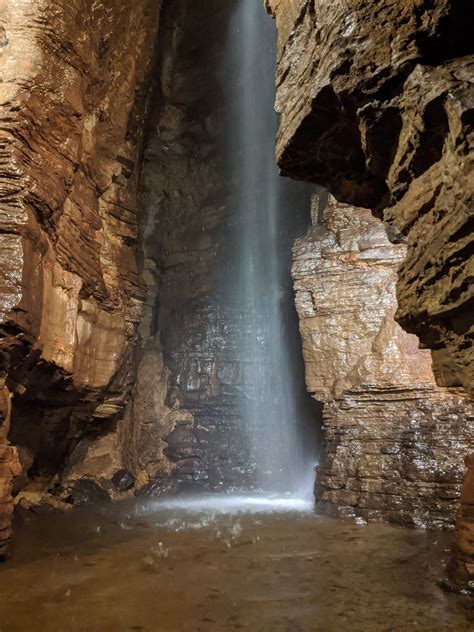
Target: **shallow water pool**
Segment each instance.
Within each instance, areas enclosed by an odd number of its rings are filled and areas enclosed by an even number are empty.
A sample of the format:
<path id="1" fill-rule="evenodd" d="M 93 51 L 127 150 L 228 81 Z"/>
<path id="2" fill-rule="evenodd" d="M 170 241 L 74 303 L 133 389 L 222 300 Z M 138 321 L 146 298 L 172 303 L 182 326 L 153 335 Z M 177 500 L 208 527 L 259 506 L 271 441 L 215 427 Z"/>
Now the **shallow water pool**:
<path id="1" fill-rule="evenodd" d="M 333 632 L 469 631 L 464 603 L 439 589 L 436 582 L 443 574 L 451 540 L 450 534 L 411 530 L 383 525 L 359 525 L 313 514 L 311 501 L 288 497 L 208 496 L 116 504 L 99 509 L 79 509 L 66 515 L 58 514 L 25 518 L 17 527 L 15 558 L 0 567 L 0 632 L 19 631 L 201 631 L 249 630 L 253 632 L 304 631 Z"/>

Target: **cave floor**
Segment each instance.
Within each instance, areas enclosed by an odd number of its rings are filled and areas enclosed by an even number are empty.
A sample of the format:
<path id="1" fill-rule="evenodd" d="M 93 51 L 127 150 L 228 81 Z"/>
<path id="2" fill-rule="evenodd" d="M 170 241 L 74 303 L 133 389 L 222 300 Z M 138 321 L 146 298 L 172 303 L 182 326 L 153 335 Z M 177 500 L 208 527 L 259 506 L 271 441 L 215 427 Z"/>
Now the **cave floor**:
<path id="1" fill-rule="evenodd" d="M 78 509 L 68 514 L 24 517 L 18 526 L 14 558 L 0 567 L 0 632 L 147 631 L 218 631 L 237 630 L 262 631 L 378 632 L 470 630 L 463 602 L 438 588 L 435 581 L 442 576 L 449 552 L 450 534 L 406 529 L 384 525 L 360 525 L 316 515 L 309 509 L 286 507 L 286 511 L 262 512 L 257 504 L 250 513 L 215 513 L 216 507 L 205 510 L 197 504 L 190 513 L 156 502 L 147 504 L 127 503 L 99 509 Z"/>

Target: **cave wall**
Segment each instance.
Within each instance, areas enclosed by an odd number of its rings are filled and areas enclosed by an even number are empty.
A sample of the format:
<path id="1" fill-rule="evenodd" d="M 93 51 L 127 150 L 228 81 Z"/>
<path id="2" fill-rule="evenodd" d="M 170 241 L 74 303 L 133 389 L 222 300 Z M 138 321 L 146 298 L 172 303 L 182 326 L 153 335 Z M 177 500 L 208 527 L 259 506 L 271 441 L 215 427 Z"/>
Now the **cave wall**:
<path id="1" fill-rule="evenodd" d="M 279 38 L 276 106 L 282 117 L 277 139 L 277 159 L 283 174 L 323 184 L 340 202 L 369 209 L 382 220 L 392 243 L 406 243 L 406 254 L 398 270 L 396 318 L 406 330 L 417 335 L 422 345 L 431 349 L 436 380 L 440 386 L 463 387 L 472 394 L 474 382 L 473 360 L 472 229 L 473 188 L 472 149 L 472 92 L 473 42 L 469 24 L 470 4 L 465 0 L 358 2 L 328 2 L 324 0 L 264 0 L 268 11 L 276 20 Z M 463 503 L 458 523 L 458 557 L 452 568 L 465 570 L 459 582 L 467 587 L 472 579 L 472 549 L 467 546 L 469 503 Z"/>
<path id="2" fill-rule="evenodd" d="M 152 0 L 114 1 L 73 0 L 60 3 L 47 0 L 4 1 L 0 18 L 0 61 L 2 76 L 0 87 L 0 174 L 0 375 L 3 401 L 8 399 L 8 389 L 13 395 L 9 439 L 26 453 L 27 467 L 35 478 L 52 479 L 82 435 L 100 435 L 122 413 L 132 379 L 134 347 L 146 292 L 136 262 L 137 228 L 137 190 L 145 114 L 161 5 Z M 0 538 L 8 534 L 9 492 L 11 484 L 7 473 L 15 470 L 14 450 L 6 442 L 7 416 L 4 412 L 0 440 Z"/>
<path id="3" fill-rule="evenodd" d="M 225 470 L 242 480 L 236 396 L 240 376 L 233 357 L 236 340 L 212 296 L 220 286 L 226 259 L 221 240 L 235 219 L 229 211 L 218 153 L 223 117 L 221 88 L 210 70 L 218 68 L 219 40 L 208 44 L 209 15 L 223 38 L 229 4 L 213 1 L 198 9 L 195 3 L 173 2 L 164 36 L 170 51 L 161 58 L 160 80 L 139 203 L 137 196 L 150 82 L 162 4 L 151 1 L 6 1 L 0 21 L 1 102 L 0 163 L 0 557 L 10 539 L 12 478 L 20 472 L 18 454 L 33 478 L 51 481 L 67 462 L 63 482 L 99 475 L 107 480 L 124 464 L 136 474 L 140 486 L 174 472 L 184 481 L 220 481 Z M 406 522 L 444 524 L 452 519 L 461 470 L 443 428 L 455 426 L 461 454 L 473 438 L 464 394 L 436 388 L 428 376 L 427 352 L 415 351 L 416 343 L 393 323 L 395 265 L 400 264 L 397 319 L 432 349 L 439 384 L 472 386 L 471 309 L 467 255 L 470 247 L 469 208 L 473 191 L 468 154 L 472 121 L 469 97 L 469 45 L 462 19 L 464 4 L 440 0 L 434 9 L 422 0 L 412 3 L 387 2 L 379 7 L 296 0 L 266 0 L 279 28 L 278 109 L 282 116 L 276 151 L 284 174 L 326 185 L 341 201 L 370 207 L 385 223 L 390 237 L 406 246 L 383 246 L 376 273 L 384 269 L 384 316 L 379 310 L 358 342 L 370 341 L 368 355 L 349 367 L 350 339 L 339 366 L 351 374 L 340 378 L 326 355 L 328 375 L 319 377 L 305 346 L 309 389 L 326 405 L 327 451 L 320 472 L 321 500 L 338 512 Z M 309 238 L 297 245 L 295 283 L 313 284 L 306 271 L 305 247 L 316 260 L 318 247 Z M 317 284 L 299 295 L 303 338 L 313 336 L 306 312 L 321 294 Z M 379 422 L 381 407 L 397 419 L 396 437 L 386 449 Z M 188 36 L 181 40 L 176 18 L 187 5 Z M 341 458 L 349 440 L 360 451 L 355 462 Z M 143 258 L 139 252 L 138 207 L 142 212 Z M 353 257 L 353 251 L 338 232 L 343 256 Z M 362 212 L 349 206 L 350 222 L 358 223 Z M 396 492 L 384 472 L 396 468 Z M 137 328 L 143 316 L 141 349 L 137 349 Z M 127 399 L 137 374 L 138 378 L 133 401 Z M 405 505 L 398 500 L 401 481 Z M 468 499 L 460 518 L 466 522 Z M 342 323 L 323 321 L 330 329 Z M 407 357 L 416 355 L 415 369 Z"/>
<path id="4" fill-rule="evenodd" d="M 221 158 L 220 136 L 222 132 L 224 99 L 219 79 L 227 26 L 233 6 L 216 0 L 204 6 L 182 0 L 167 11 L 160 55 L 160 79 L 155 91 L 151 113 L 152 126 L 144 157 L 144 165 L 140 188 L 140 200 L 145 212 L 142 228 L 143 242 L 143 274 L 148 289 L 147 308 L 141 329 L 144 341 L 140 367 L 163 361 L 167 368 L 166 386 L 158 402 L 155 389 L 144 387 L 148 372 L 140 370 L 132 406 L 149 410 L 148 423 L 136 420 L 135 431 L 138 443 L 146 449 L 136 452 L 143 480 L 147 479 L 152 490 L 193 488 L 218 489 L 224 479 L 228 485 L 244 485 L 244 437 L 239 422 L 238 384 L 239 376 L 235 358 L 235 338 L 221 306 L 223 302 L 221 280 L 226 257 L 221 248 L 227 221 L 225 183 Z M 157 409 L 164 405 L 173 413 L 163 426 Z M 159 443 L 151 439 L 158 434 Z"/>
<path id="5" fill-rule="evenodd" d="M 453 548 L 453 554 L 448 566 L 448 577 L 446 581 L 447 588 L 451 590 L 460 591 L 473 590 L 474 572 L 474 457 L 471 453 L 465 460 L 467 471 L 462 488 L 456 526 L 456 539 Z"/>
<path id="6" fill-rule="evenodd" d="M 323 402 L 324 447 L 318 470 L 316 495 L 318 508 L 337 516 L 358 516 L 370 521 L 389 521 L 420 527 L 451 527 L 456 514 L 464 471 L 463 457 L 474 449 L 474 409 L 463 389 L 438 388 L 432 375 L 430 350 L 419 349 L 417 337 L 404 331 L 395 321 L 397 270 L 405 255 L 406 245 L 390 243 L 382 224 L 370 211 L 339 203 L 332 199 L 310 231 L 295 242 L 293 272 L 297 309 L 299 314 L 308 389 L 317 400 Z"/>
<path id="7" fill-rule="evenodd" d="M 143 416 L 134 414 L 136 437 L 144 449 L 137 452 L 142 481 L 148 479 L 151 489 L 158 492 L 164 489 L 197 489 L 214 490 L 251 487 L 254 464 L 249 461 L 249 447 L 242 415 L 242 366 L 252 361 L 242 349 L 242 312 L 247 308 L 235 299 L 239 262 L 237 238 L 239 221 L 236 200 L 241 193 L 242 183 L 238 173 L 233 172 L 229 154 L 229 140 L 232 136 L 238 92 L 243 89 L 229 54 L 230 40 L 238 36 L 231 22 L 237 3 L 215 0 L 203 4 L 183 1 L 174 3 L 162 20 L 160 76 L 151 111 L 152 127 L 145 152 L 140 194 L 141 205 L 145 211 L 142 228 L 144 257 L 143 273 L 148 289 L 145 316 L 141 331 L 144 339 L 142 363 L 154 363 L 158 353 L 168 370 L 163 404 L 174 413 L 167 416 L 171 425 L 161 423 L 153 390 L 142 387 L 147 372 L 138 380 L 134 406 L 148 409 L 146 425 L 138 420 Z M 286 271 L 286 287 L 282 287 L 291 321 L 294 309 L 291 293 L 291 245 L 295 236 L 309 222 L 309 186 L 289 181 L 283 192 L 288 215 L 281 228 L 280 264 Z M 295 372 L 301 369 L 299 384 L 308 415 L 316 426 L 318 414 L 304 390 L 301 356 L 295 346 Z M 296 318 L 287 327 L 296 334 L 289 343 L 299 345 Z"/>
<path id="8" fill-rule="evenodd" d="M 277 139 L 277 160 L 284 175 L 312 181 L 327 187 L 339 201 L 372 209 L 384 222 L 390 239 L 407 243 L 407 254 L 399 269 L 397 320 L 433 351 L 434 370 L 439 385 L 473 387 L 472 210 L 473 199 L 472 138 L 472 96 L 473 40 L 466 20 L 471 4 L 463 0 L 359 2 L 328 2 L 324 0 L 266 0 L 267 9 L 276 17 L 279 39 L 276 107 L 282 117 Z"/>

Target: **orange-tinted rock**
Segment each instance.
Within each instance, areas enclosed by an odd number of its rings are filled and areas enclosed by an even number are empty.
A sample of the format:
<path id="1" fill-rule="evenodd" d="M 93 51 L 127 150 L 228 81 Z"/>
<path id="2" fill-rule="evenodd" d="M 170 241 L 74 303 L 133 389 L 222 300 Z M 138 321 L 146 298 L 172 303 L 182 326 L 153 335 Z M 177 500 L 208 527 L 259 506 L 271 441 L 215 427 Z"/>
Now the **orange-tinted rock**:
<path id="1" fill-rule="evenodd" d="M 471 454 L 465 459 L 467 470 L 461 493 L 460 506 L 457 518 L 456 527 L 456 541 L 453 551 L 453 555 L 449 567 L 449 586 L 457 590 L 467 590 L 474 594 L 474 454 Z"/>
<path id="2" fill-rule="evenodd" d="M 422 343 L 433 350 L 434 369 L 439 385 L 474 387 L 472 249 L 472 201 L 474 189 L 472 157 L 472 80 L 474 46 L 467 18 L 472 8 L 467 0 L 447 0 L 385 1 L 265 0 L 269 11 L 275 16 L 279 33 L 279 45 L 276 104 L 282 118 L 277 138 L 277 159 L 284 175 L 311 181 L 325 186 L 339 201 L 371 209 L 384 220 L 390 239 L 407 242 L 407 254 L 399 269 L 397 318 L 406 330 L 418 335 Z"/>
<path id="3" fill-rule="evenodd" d="M 133 245 L 137 237 L 136 185 L 148 79 L 159 14 L 150 0 L 135 3 L 51 2 L 39 3 L 25 1 L 8 3 L 2 18 L 8 41 L 2 51 L 3 81 L 1 91 L 4 125 L 2 162 L 3 196 L 0 218 L 6 248 L 2 248 L 2 283 L 9 291 L 0 293 L 2 319 L 31 336 L 32 352 L 39 350 L 41 358 L 71 374 L 77 386 L 100 388 L 108 384 L 121 362 L 126 343 L 133 337 L 145 293 L 138 277 Z M 35 24 L 48 24 L 48 28 L 38 30 Z"/>
<path id="4" fill-rule="evenodd" d="M 323 412 L 325 444 L 318 472 L 317 493 L 319 507 L 337 515 L 357 515 L 369 520 L 387 520 L 421 526 L 450 526 L 454 520 L 464 469 L 462 457 L 474 447 L 474 410 L 470 401 L 460 390 L 438 388 L 432 375 L 430 351 L 419 349 L 417 337 L 403 331 L 394 319 L 397 303 L 395 293 L 397 270 L 405 255 L 405 246 L 388 242 L 382 223 L 367 210 L 331 202 L 324 212 L 322 221 L 295 243 L 293 274 L 306 369 L 307 387 L 314 397 L 325 404 Z"/>
<path id="5" fill-rule="evenodd" d="M 10 446 L 7 437 L 10 421 L 11 405 L 10 398 L 10 394 L 4 383 L 0 379 L 0 561 L 8 555 L 12 532 L 11 531 L 11 517 L 13 510 L 12 487 L 14 477 L 20 475 L 21 469 L 16 449 Z"/>
<path id="6" fill-rule="evenodd" d="M 4 0 L 0 17 L 0 118 L 2 122 L 0 133 L 0 376 L 14 394 L 10 439 L 33 453 L 35 473 L 53 477 L 80 438 L 90 433 L 95 436 L 113 427 L 112 421 L 122 412 L 130 390 L 134 366 L 134 348 L 145 295 L 136 260 L 138 232 L 137 191 L 149 90 L 161 5 L 153 0 L 58 1 Z M 12 448 L 4 448 L 4 461 L 12 455 Z"/>

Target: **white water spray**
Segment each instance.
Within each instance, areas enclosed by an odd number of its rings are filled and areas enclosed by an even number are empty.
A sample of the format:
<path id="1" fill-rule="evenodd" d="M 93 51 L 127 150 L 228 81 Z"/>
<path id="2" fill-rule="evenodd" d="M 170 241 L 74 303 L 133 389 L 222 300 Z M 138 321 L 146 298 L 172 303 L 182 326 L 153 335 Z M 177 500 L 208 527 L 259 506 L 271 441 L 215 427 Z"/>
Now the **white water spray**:
<path id="1" fill-rule="evenodd" d="M 242 415 L 248 437 L 256 487 L 265 492 L 311 494 L 313 477 L 311 458 L 300 429 L 299 407 L 292 369 L 293 364 L 286 338 L 286 316 L 289 297 L 283 293 L 283 279 L 289 275 L 288 266 L 282 268 L 280 250 L 283 209 L 288 214 L 283 197 L 283 182 L 278 173 L 274 153 L 274 141 L 277 123 L 273 108 L 276 49 L 275 26 L 265 13 L 260 0 L 238 0 L 232 23 L 229 47 L 234 73 L 230 79 L 236 87 L 232 106 L 233 124 L 228 151 L 232 152 L 229 166 L 235 191 L 231 202 L 238 220 L 236 232 L 237 281 L 234 288 L 241 350 Z"/>

